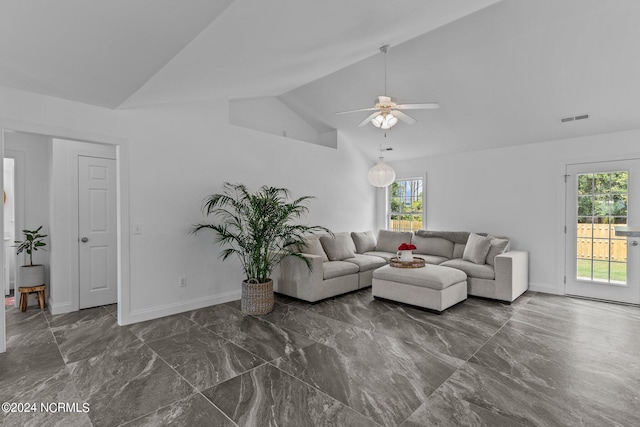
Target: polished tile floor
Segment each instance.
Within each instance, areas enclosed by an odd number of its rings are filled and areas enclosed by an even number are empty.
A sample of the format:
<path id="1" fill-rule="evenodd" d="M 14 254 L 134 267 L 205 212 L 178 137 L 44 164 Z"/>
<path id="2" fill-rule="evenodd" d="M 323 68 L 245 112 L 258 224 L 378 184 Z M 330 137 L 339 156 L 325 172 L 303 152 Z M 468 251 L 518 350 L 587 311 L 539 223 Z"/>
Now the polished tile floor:
<path id="1" fill-rule="evenodd" d="M 368 289 L 312 305 L 278 296 L 275 311 L 263 317 L 242 316 L 237 301 L 129 326 L 117 326 L 114 306 L 99 307 L 56 317 L 32 307 L 24 314 L 11 307 L 7 312 L 8 351 L 0 356 L 0 393 L 2 402 L 78 404 L 61 411 L 1 414 L 0 424 L 14 426 L 161 426 L 406 426 L 574 426 L 640 426 L 640 308 L 528 292 L 511 305 L 472 297 L 440 315 L 373 299 Z"/>

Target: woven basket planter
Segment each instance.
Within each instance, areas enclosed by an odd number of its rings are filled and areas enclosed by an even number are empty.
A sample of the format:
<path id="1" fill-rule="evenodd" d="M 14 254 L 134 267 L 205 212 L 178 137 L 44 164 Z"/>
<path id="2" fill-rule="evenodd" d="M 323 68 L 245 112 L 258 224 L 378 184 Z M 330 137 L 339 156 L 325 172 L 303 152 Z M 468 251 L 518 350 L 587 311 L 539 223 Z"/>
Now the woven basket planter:
<path id="1" fill-rule="evenodd" d="M 272 311 L 274 303 L 273 283 L 272 279 L 264 283 L 258 283 L 255 279 L 247 281 L 242 281 L 241 311 L 245 314 L 252 315 L 261 315 L 266 314 Z"/>

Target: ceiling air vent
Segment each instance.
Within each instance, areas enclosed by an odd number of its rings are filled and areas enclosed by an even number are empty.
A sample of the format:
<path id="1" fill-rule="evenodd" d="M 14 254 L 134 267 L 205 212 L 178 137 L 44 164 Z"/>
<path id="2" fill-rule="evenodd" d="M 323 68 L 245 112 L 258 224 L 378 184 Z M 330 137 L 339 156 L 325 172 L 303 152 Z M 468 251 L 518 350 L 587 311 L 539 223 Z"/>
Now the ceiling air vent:
<path id="1" fill-rule="evenodd" d="M 588 119 L 590 115 L 586 114 L 582 114 L 584 115 L 580 115 L 571 117 L 561 118 L 561 122 L 563 123 L 573 121 Z"/>

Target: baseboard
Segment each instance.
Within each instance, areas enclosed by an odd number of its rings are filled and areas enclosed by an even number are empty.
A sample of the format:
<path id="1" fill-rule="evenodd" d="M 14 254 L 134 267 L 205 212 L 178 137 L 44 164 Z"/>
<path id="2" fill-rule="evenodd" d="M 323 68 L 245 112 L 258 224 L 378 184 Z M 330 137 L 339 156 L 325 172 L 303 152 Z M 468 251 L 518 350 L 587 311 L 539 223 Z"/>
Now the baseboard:
<path id="1" fill-rule="evenodd" d="M 73 308 L 71 302 L 68 302 L 53 304 L 50 303 L 50 300 L 47 301 L 47 306 L 52 315 L 55 315 L 68 313 L 78 311 L 78 310 Z"/>
<path id="2" fill-rule="evenodd" d="M 553 285 L 538 283 L 536 283 L 530 282 L 528 291 L 545 293 L 557 295 L 563 295 L 563 293 L 559 290 L 557 286 Z"/>
<path id="3" fill-rule="evenodd" d="M 241 297 L 241 290 L 237 290 L 213 296 L 209 296 L 193 300 L 165 305 L 142 310 L 133 311 L 122 321 L 121 326 L 159 318 L 181 313 L 188 311 L 220 304 L 231 301 L 239 300 Z"/>

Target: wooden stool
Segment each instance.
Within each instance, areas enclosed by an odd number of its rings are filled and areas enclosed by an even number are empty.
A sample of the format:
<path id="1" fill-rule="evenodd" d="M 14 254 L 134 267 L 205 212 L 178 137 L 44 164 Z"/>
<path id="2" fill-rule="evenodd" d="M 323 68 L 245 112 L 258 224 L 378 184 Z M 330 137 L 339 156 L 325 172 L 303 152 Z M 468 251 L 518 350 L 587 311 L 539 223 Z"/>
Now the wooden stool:
<path id="1" fill-rule="evenodd" d="M 30 293 L 38 292 L 37 295 L 40 308 L 42 309 L 46 308 L 45 293 L 46 284 L 32 287 L 19 287 L 20 297 L 20 308 L 21 312 L 25 312 L 27 309 L 28 301 L 28 297 Z"/>

